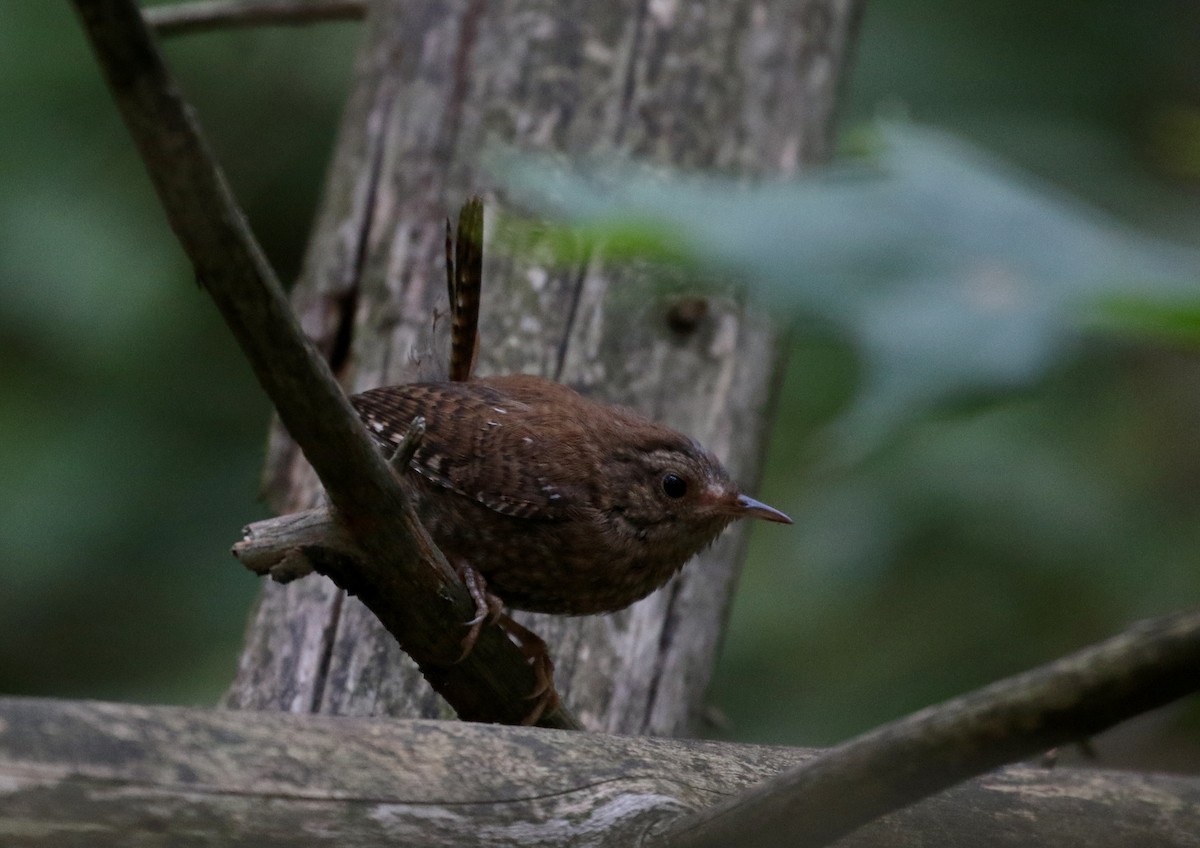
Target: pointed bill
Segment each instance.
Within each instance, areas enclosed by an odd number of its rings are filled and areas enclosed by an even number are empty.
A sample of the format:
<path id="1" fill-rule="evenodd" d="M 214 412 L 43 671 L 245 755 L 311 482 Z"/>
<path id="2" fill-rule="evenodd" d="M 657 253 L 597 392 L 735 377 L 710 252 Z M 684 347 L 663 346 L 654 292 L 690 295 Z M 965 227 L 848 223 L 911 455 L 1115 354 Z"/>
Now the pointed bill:
<path id="1" fill-rule="evenodd" d="M 792 524 L 792 519 L 780 511 L 746 495 L 738 495 L 737 504 L 740 515 L 744 517 L 753 517 L 779 523 Z"/>

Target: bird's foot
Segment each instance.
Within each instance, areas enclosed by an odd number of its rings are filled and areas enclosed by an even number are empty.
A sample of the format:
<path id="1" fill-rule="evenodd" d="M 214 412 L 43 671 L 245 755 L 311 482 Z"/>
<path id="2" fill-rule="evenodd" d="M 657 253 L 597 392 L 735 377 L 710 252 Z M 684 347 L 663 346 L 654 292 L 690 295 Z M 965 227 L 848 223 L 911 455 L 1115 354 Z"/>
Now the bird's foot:
<path id="1" fill-rule="evenodd" d="M 541 637 L 506 614 L 502 614 L 495 622 L 515 640 L 533 667 L 537 681 L 535 689 L 526 698 L 536 701 L 530 713 L 522 719 L 522 725 L 531 725 L 537 722 L 544 714 L 557 708 L 560 703 L 560 698 L 555 688 L 553 678 L 554 664 L 550 657 L 547 644 Z"/>
<path id="2" fill-rule="evenodd" d="M 483 575 L 468 563 L 459 560 L 455 567 L 475 604 L 475 616 L 465 624 L 470 628 L 462 641 L 463 651 L 457 661 L 461 662 L 470 654 L 484 625 L 492 623 L 498 624 L 517 644 L 532 666 L 536 677 L 536 686 L 527 698 L 535 701 L 533 708 L 522 720 L 522 724 L 531 725 L 537 722 L 542 716 L 558 707 L 560 698 L 554 686 L 553 677 L 554 667 L 545 640 L 504 613 L 502 600 L 487 590 L 487 582 Z"/>
<path id="3" fill-rule="evenodd" d="M 475 604 L 476 615 L 465 624 L 470 628 L 462 641 L 463 651 L 457 662 L 464 660 L 471 653 L 484 624 L 498 622 L 503 615 L 503 602 L 499 597 L 487 591 L 487 583 L 483 575 L 467 563 L 461 562 L 455 567 Z"/>

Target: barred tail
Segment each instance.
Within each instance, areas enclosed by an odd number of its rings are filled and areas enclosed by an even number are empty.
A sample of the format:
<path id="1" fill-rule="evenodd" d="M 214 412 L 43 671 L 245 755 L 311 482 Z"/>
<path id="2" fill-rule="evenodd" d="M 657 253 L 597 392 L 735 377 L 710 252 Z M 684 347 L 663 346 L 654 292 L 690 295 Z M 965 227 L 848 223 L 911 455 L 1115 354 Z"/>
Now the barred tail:
<path id="1" fill-rule="evenodd" d="M 464 381 L 469 380 L 478 349 L 478 326 L 482 277 L 483 225 L 483 202 L 477 195 L 465 202 L 460 213 L 456 238 L 452 243 L 449 220 L 446 235 L 446 260 L 451 316 L 451 346 L 449 376 L 450 381 Z"/>

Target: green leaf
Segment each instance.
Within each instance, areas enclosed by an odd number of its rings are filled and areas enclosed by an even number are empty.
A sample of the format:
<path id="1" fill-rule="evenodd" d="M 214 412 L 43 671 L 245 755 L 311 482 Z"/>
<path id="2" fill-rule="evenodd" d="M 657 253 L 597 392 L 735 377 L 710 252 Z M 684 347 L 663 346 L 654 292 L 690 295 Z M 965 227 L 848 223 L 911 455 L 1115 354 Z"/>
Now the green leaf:
<path id="1" fill-rule="evenodd" d="M 1096 321 L 1098 327 L 1148 337 L 1157 341 L 1191 347 L 1200 348 L 1200 297 L 1177 303 L 1167 303 L 1129 297 L 1116 297 L 1101 304 Z"/>
<path id="2" fill-rule="evenodd" d="M 844 434 L 868 447 L 914 416 L 954 398 L 1027 386 L 1071 354 L 1094 321 L 1100 303 L 1143 302 L 1142 325 L 1153 312 L 1160 327 L 1180 302 L 1196 302 L 1200 258 L 1192 251 L 1143 237 L 953 137 L 910 125 L 880 124 L 858 138 L 867 155 L 788 182 L 761 181 L 751 185 L 715 176 L 670 173 L 628 163 L 598 162 L 568 169 L 544 159 L 507 153 L 493 157 L 494 168 L 517 196 L 541 212 L 569 220 L 572 243 L 611 241 L 619 233 L 625 254 L 631 246 L 658 260 L 681 254 L 697 267 L 738 280 L 768 308 L 814 316 L 839 328 L 852 341 L 866 365 L 862 395 L 842 421 Z M 1192 326 L 1186 319 L 1174 323 L 1175 332 Z"/>

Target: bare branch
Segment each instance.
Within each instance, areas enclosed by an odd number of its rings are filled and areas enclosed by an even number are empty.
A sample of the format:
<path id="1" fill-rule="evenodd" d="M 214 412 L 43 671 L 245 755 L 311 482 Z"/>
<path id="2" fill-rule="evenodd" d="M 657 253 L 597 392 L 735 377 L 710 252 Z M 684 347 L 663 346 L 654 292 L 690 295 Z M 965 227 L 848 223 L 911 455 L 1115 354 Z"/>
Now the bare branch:
<path id="1" fill-rule="evenodd" d="M 366 0 L 198 0 L 194 2 L 144 8 L 143 14 L 147 24 L 161 36 L 168 36 L 231 28 L 267 25 L 298 25 L 341 20 L 361 20 L 366 14 Z"/>
<path id="2" fill-rule="evenodd" d="M 264 520 L 243 528 L 243 539 L 233 545 L 232 553 L 246 568 L 262 576 L 269 576 L 280 583 L 286 583 L 312 573 L 315 569 L 310 559 L 311 551 L 317 548 L 347 552 L 357 558 L 363 554 L 324 507 Z"/>
<path id="3" fill-rule="evenodd" d="M 404 434 L 389 458 L 388 463 L 395 472 L 402 473 L 407 471 L 408 467 L 426 432 L 426 419 L 422 416 L 416 416 L 412 420 Z"/>
<path id="4" fill-rule="evenodd" d="M 536 688 L 535 675 L 518 648 L 496 628 L 486 628 L 470 656 L 459 663 L 461 630 L 474 608 L 466 592 L 420 526 L 401 487 L 363 427 L 325 363 L 305 337 L 272 270 L 250 230 L 186 103 L 174 84 L 136 5 L 130 0 L 73 0 L 110 86 L 175 231 L 194 266 L 198 280 L 214 300 L 287 428 L 320 478 L 338 517 L 366 554 L 363 571 L 331 570 L 328 576 L 367 605 L 418 664 L 424 676 L 464 719 L 517 723 L 529 712 L 526 696 Z M 578 727 L 576 720 L 563 712 L 545 718 L 550 726 Z"/>
<path id="5" fill-rule="evenodd" d="M 650 844 L 678 848 L 705 848 L 734 845 L 744 848 L 803 845 L 809 848 L 826 845 L 868 822 L 968 778 L 1000 766 L 1094 734 L 1128 718 L 1200 689 L 1200 608 L 1138 623 L 1122 634 L 1044 666 L 995 683 L 967 695 L 878 728 L 826 752 L 820 757 L 767 781 L 741 795 L 675 823 Z"/>

